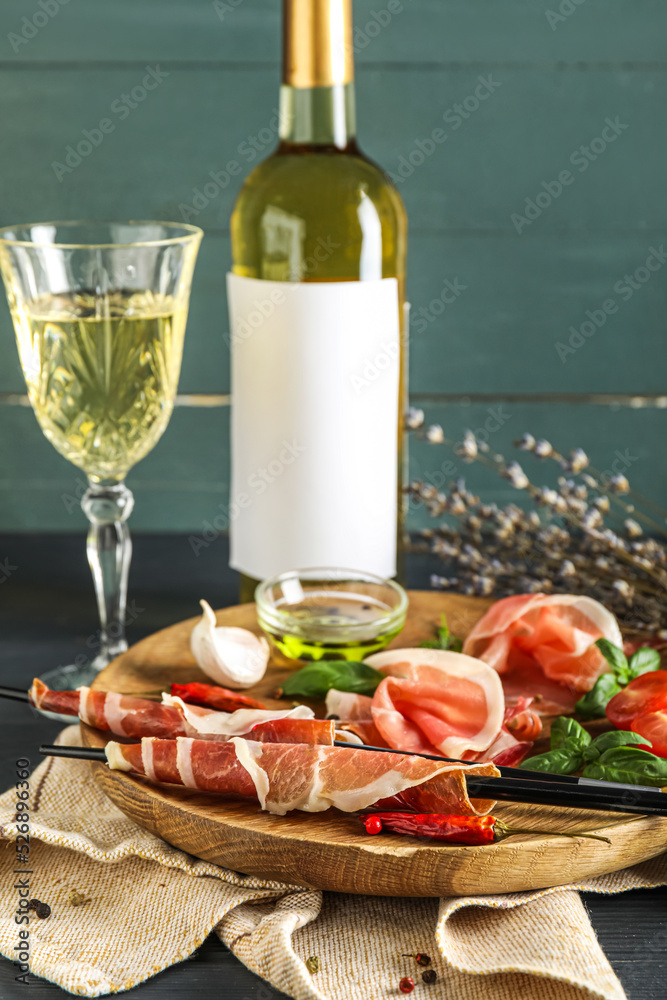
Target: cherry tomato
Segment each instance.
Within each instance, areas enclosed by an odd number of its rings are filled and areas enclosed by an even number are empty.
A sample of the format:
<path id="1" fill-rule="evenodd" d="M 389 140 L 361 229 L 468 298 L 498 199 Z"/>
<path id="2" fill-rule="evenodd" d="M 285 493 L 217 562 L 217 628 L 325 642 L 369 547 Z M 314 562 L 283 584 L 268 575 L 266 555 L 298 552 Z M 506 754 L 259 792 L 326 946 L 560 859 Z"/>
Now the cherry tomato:
<path id="1" fill-rule="evenodd" d="M 667 757 L 667 711 L 663 710 L 640 715 L 633 719 L 631 725 L 632 731 L 648 739 L 651 743 L 651 751 L 658 756 Z M 640 749 L 648 749 L 646 746 Z"/>
<path id="2" fill-rule="evenodd" d="M 627 687 L 613 697 L 607 705 L 606 710 L 607 717 L 618 729 L 627 729 L 629 724 L 635 717 L 667 708 L 667 671 L 660 670 L 645 673 L 630 681 Z"/>

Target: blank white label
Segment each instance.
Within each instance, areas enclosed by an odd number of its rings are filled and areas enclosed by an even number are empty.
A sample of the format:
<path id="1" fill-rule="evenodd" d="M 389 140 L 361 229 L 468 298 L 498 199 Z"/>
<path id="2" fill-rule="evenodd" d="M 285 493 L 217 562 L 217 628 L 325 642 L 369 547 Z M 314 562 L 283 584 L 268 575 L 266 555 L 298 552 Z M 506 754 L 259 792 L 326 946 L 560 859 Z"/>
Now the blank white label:
<path id="1" fill-rule="evenodd" d="M 396 572 L 398 401 L 400 353 L 397 279 L 320 283 L 288 283 L 259 280 L 228 274 L 232 360 L 232 478 L 230 504 L 231 566 L 259 580 L 290 569 L 329 566 L 358 569 L 389 577 Z"/>

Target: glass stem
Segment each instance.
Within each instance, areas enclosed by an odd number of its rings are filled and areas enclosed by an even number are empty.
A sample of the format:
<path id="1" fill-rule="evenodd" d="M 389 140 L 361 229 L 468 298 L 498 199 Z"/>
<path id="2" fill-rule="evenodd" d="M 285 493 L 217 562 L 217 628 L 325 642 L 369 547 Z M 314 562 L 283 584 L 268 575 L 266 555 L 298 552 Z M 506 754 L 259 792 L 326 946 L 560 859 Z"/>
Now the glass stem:
<path id="1" fill-rule="evenodd" d="M 99 636 L 99 649 L 92 663 L 95 669 L 100 670 L 115 657 L 127 649 L 125 633 L 127 586 L 132 547 L 129 531 L 126 523 L 134 504 L 133 495 L 123 482 L 107 485 L 91 482 L 82 499 L 82 507 L 90 523 L 87 539 L 87 554 L 94 581 L 101 626 Z"/>

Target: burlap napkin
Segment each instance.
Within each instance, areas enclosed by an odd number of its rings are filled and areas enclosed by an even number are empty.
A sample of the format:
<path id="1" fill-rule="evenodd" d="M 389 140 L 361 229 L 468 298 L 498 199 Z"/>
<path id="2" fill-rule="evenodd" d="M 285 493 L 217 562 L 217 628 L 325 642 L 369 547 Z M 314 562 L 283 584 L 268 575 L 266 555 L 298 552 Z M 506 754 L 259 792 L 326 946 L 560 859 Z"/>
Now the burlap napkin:
<path id="1" fill-rule="evenodd" d="M 278 989 L 299 1000 L 378 1000 L 398 994 L 399 978 L 410 974 L 419 982 L 419 967 L 403 954 L 422 950 L 431 955 L 438 978 L 437 986 L 418 985 L 419 995 L 462 1000 L 574 1000 L 590 997 L 621 1000 L 625 993 L 600 948 L 576 889 L 608 893 L 667 884 L 667 856 L 575 886 L 509 895 L 432 900 L 356 896 L 319 892 L 243 876 L 178 851 L 131 822 L 98 790 L 87 762 L 50 758 L 31 775 L 30 896 L 51 905 L 51 917 L 41 920 L 32 913 L 29 925 L 30 970 L 75 994 L 93 997 L 126 990 L 190 955 L 213 929 L 243 963 Z M 21 880 L 27 878 L 16 858 L 15 789 L 0 797 L 1 866 L 0 951 L 15 961 L 20 927 L 15 921 Z M 62 732 L 60 743 L 79 743 L 78 727 L 72 726 Z M 320 971 L 310 974 L 305 960 L 313 955 L 319 958 Z M 69 898 L 74 891 L 87 901 L 73 905 Z"/>

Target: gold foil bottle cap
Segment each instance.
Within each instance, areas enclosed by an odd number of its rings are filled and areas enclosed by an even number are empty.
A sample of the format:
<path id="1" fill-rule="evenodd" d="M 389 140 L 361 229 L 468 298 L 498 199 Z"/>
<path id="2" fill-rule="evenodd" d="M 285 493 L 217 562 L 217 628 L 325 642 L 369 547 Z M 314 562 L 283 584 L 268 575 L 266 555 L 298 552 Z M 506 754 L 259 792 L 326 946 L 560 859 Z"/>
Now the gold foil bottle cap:
<path id="1" fill-rule="evenodd" d="M 352 0 L 283 0 L 283 84 L 298 88 L 324 87 L 350 83 L 353 79 Z"/>

